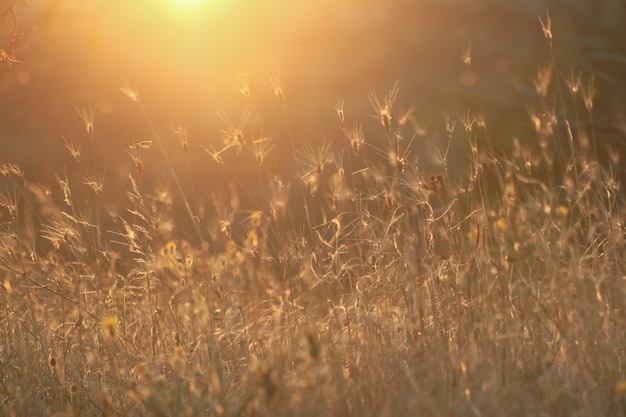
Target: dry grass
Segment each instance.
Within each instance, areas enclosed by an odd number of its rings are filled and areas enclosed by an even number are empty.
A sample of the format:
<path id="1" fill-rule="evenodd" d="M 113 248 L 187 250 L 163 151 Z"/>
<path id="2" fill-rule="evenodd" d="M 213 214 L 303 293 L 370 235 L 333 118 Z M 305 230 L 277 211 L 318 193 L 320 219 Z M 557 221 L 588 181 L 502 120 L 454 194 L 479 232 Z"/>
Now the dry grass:
<path id="1" fill-rule="evenodd" d="M 86 129 L 85 143 L 64 142 L 69 152 L 66 171 L 58 173 L 53 186 L 32 183 L 17 166 L 5 162 L 0 169 L 5 185 L 1 194 L 0 255 L 0 415 L 311 416 L 334 415 L 373 416 L 432 415 L 468 416 L 625 415 L 626 288 L 623 197 L 618 184 L 619 157 L 599 164 L 594 130 L 576 126 L 593 126 L 594 79 L 574 72 L 565 80 L 555 75 L 569 72 L 554 61 L 537 72 L 537 112 L 530 110 L 530 131 L 507 155 L 485 145 L 490 129 L 479 110 L 445 116 L 446 140 L 440 151 L 441 171 L 432 176 L 421 171 L 414 148 L 412 126 L 394 105 L 399 86 L 394 86 L 380 101 L 374 91 L 370 95 L 378 130 L 367 131 L 340 101 L 336 108 L 344 142 L 303 143 L 285 137 L 283 154 L 295 159 L 296 172 L 282 173 L 270 163 L 277 146 L 270 137 L 256 137 L 247 124 L 254 116 L 253 105 L 233 120 L 224 115 L 224 144 L 204 146 L 207 162 L 219 166 L 223 188 L 205 196 L 186 152 L 200 148 L 182 127 L 174 127 L 181 164 L 175 164 L 155 128 L 153 139 L 129 145 L 127 152 L 132 161 L 126 190 L 107 190 L 106 175 L 117 167 L 96 166 L 98 124 L 90 110 L 79 110 Z M 460 179 L 447 173 L 448 151 L 462 141 L 470 145 L 469 172 Z M 278 78 L 268 78 L 288 128 L 289 97 Z M 146 176 L 146 167 L 159 158 L 159 147 L 167 181 L 159 183 Z M 144 115 L 151 122 L 136 91 L 126 87 Z M 548 16 L 541 18 L 547 41 L 551 30 Z M 254 182 L 240 180 L 246 170 L 253 170 Z"/>

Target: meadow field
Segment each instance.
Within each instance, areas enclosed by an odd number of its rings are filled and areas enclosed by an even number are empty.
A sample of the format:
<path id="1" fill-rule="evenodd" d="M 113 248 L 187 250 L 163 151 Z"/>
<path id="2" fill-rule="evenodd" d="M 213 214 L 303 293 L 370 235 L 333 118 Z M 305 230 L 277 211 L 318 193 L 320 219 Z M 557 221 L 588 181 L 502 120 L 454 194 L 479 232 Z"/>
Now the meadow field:
<path id="1" fill-rule="evenodd" d="M 237 87 L 210 100 L 224 101 L 223 107 L 204 100 L 205 85 L 185 102 L 181 90 L 160 98 L 142 78 L 117 79 L 114 89 L 98 84 L 97 93 L 116 98 L 52 110 L 51 90 L 33 90 L 44 70 L 28 67 L 28 60 L 3 48 L 2 75 L 18 81 L 1 84 L 5 110 L 22 92 L 28 108 L 43 109 L 41 126 L 24 112 L 0 123 L 0 387 L 0 416 L 39 416 L 626 416 L 626 284 L 624 128 L 620 72 L 626 56 L 596 48 L 603 38 L 576 26 L 586 2 L 572 2 L 571 16 L 545 9 L 514 30 L 538 41 L 519 59 L 500 46 L 485 54 L 485 39 L 462 35 L 438 46 L 448 58 L 417 77 L 446 84 L 435 88 L 402 85 L 407 70 L 372 70 L 366 87 L 356 83 L 336 89 L 320 82 L 298 87 L 297 63 L 263 74 L 234 75 Z M 15 1 L 3 17 L 17 25 L 29 23 Z M 609 12 L 599 18 L 609 34 L 620 33 Z M 43 141 L 46 127 L 66 133 Z M 200 107 L 214 119 L 207 121 L 190 109 Z M 502 2 L 484 0 L 483 4 L 506 9 Z M 568 33 L 569 44 L 559 43 L 561 29 Z M 21 140 L 17 128 L 22 122 L 29 126 Z M 459 0 L 445 7 L 472 7 Z M 157 108 L 152 99 L 171 103 Z M 46 117 L 65 121 L 48 125 Z"/>

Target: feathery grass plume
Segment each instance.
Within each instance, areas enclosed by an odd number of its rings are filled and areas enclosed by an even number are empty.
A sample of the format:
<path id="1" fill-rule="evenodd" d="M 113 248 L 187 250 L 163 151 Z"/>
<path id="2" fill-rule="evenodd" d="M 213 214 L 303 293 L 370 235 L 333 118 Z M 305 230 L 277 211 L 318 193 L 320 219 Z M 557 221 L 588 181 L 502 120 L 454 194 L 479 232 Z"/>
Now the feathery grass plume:
<path id="1" fill-rule="evenodd" d="M 546 9 L 546 15 L 545 20 L 540 16 L 538 16 L 538 19 L 541 25 L 541 28 L 545 38 L 550 41 L 550 44 L 552 44 L 552 36 L 553 38 L 552 29 L 552 23 L 549 11 L 549 9 Z"/>
<path id="2" fill-rule="evenodd" d="M 551 64 L 546 66 L 538 68 L 536 77 L 533 81 L 536 91 L 540 96 L 544 98 L 548 96 L 548 89 L 552 80 L 553 68 Z"/>
<path id="3" fill-rule="evenodd" d="M 327 164 L 332 163 L 331 150 L 332 142 L 325 140 L 323 140 L 321 145 L 316 148 L 309 142 L 304 142 L 303 147 L 304 148 L 300 153 L 301 159 L 298 161 L 303 165 L 305 172 L 302 176 L 302 178 L 308 177 L 312 174 L 316 174 L 319 180 L 323 181 L 325 177 L 325 168 Z"/>
<path id="4" fill-rule="evenodd" d="M 384 97 L 382 103 L 379 99 L 374 89 L 371 91 L 369 96 L 370 102 L 375 112 L 374 118 L 378 120 L 388 133 L 391 132 L 392 112 L 392 108 L 398 93 L 398 84 L 397 80 L 392 88 Z"/>
<path id="5" fill-rule="evenodd" d="M 566 77 L 564 77 L 566 83 L 571 94 L 575 96 L 578 94 L 582 87 L 582 77 L 583 73 L 581 69 L 577 71 L 573 68 L 570 68 L 568 72 Z"/>
<path id="6" fill-rule="evenodd" d="M 0 175 L 7 177 L 12 175 L 15 176 L 22 178 L 24 177 L 24 172 L 18 165 L 11 163 L 2 163 L 0 166 Z"/>
<path id="7" fill-rule="evenodd" d="M 467 46 L 463 49 L 462 54 L 462 60 L 463 64 L 470 66 L 472 62 L 471 51 L 472 53 L 472 45 L 470 41 Z"/>
<path id="8" fill-rule="evenodd" d="M 208 153 L 212 160 L 218 164 L 219 165 L 225 166 L 225 164 L 221 154 L 228 149 L 228 147 L 217 150 L 212 146 L 207 148 L 203 145 L 200 145 L 203 150 Z"/>
<path id="9" fill-rule="evenodd" d="M 463 126 L 467 134 L 471 134 L 472 131 L 475 123 L 477 122 L 476 117 L 472 115 L 471 109 L 467 109 L 466 112 L 461 114 L 457 113 L 457 117 Z"/>
<path id="10" fill-rule="evenodd" d="M 108 185 L 96 202 L 110 214 L 101 240 L 92 239 L 92 206 L 86 181 L 100 182 L 97 172 L 119 173 L 119 161 L 107 161 L 106 170 L 71 162 L 47 183 L 32 183 L 29 171 L 8 163 L 0 164 L 0 366 L 0 415 L 122 415 L 134 416 L 264 415 L 297 417 L 335 415 L 492 415 L 507 404 L 506 415 L 624 415 L 624 374 L 615 364 L 624 341 L 626 288 L 624 284 L 624 198 L 616 177 L 617 162 L 605 165 L 581 143 L 595 134 L 602 140 L 605 132 L 581 122 L 576 106 L 583 107 L 587 73 L 574 72 L 564 81 L 556 61 L 546 97 L 530 97 L 542 107 L 528 110 L 527 124 L 513 135 L 498 130 L 490 132 L 512 142 L 511 149 L 482 145 L 482 114 L 492 114 L 487 99 L 474 110 L 426 123 L 430 143 L 416 143 L 412 116 L 404 116 L 389 102 L 388 130 L 380 113 L 372 129 L 360 120 L 348 122 L 339 112 L 341 134 L 349 139 L 336 150 L 330 140 L 297 143 L 295 173 L 269 164 L 275 142 L 242 126 L 242 156 L 233 164 L 224 156 L 235 138 L 206 150 L 223 163 L 217 177 L 196 162 L 184 128 L 173 128 L 186 159 L 170 158 L 155 179 L 146 167 L 150 142 L 119 146 L 131 156 L 129 179 L 121 188 Z M 459 125 L 469 141 L 469 168 L 455 167 L 459 177 L 449 176 L 447 165 L 457 164 L 455 142 Z M 551 163 L 549 152 L 558 152 L 558 135 L 576 144 L 558 163 Z M 184 190 L 202 191 L 193 200 L 195 223 L 184 217 Z M 379 130 L 387 144 L 365 156 L 365 139 Z M 64 158 L 77 160 L 78 145 L 67 141 L 59 146 Z M 568 85 L 573 101 L 561 104 L 556 84 Z M 435 163 L 417 166 L 422 144 Z M 253 178 L 239 179 L 241 164 L 252 163 Z M 502 120 L 507 126 L 526 116 L 523 109 Z M 197 230 L 207 237 L 207 244 L 187 241 Z M 196 175 L 176 178 L 180 162 Z M 242 198 L 242 188 L 253 188 L 254 198 Z M 160 127 L 149 122 L 157 146 Z M 288 216 L 310 215 L 307 225 Z M 305 193 L 293 196 L 292 185 Z M 298 181 L 310 182 L 309 193 Z M 596 103 L 594 113 L 605 110 Z"/>
<path id="11" fill-rule="evenodd" d="M 252 141 L 252 152 L 256 163 L 259 168 L 263 167 L 264 164 L 267 158 L 270 154 L 275 148 L 272 137 L 260 137 Z"/>
<path id="12" fill-rule="evenodd" d="M 335 110 L 337 114 L 339 120 L 341 124 L 343 124 L 345 120 L 344 103 L 344 101 L 343 100 L 339 100 L 335 106 Z"/>
<path id="13" fill-rule="evenodd" d="M 76 142 L 72 142 L 68 141 L 65 137 L 63 137 L 64 143 L 67 150 L 69 151 L 72 158 L 78 162 L 80 162 L 81 154 L 81 144 Z"/>
<path id="14" fill-rule="evenodd" d="M 94 192 L 97 197 L 101 197 L 104 186 L 105 178 L 105 173 L 100 173 L 89 171 L 84 174 L 83 179 L 83 184 L 88 186 Z"/>
<path id="15" fill-rule="evenodd" d="M 24 62 L 17 59 L 15 55 L 9 51 L 5 49 L 0 49 L 0 62 L 5 62 L 10 69 L 14 64 L 21 64 Z"/>
<path id="16" fill-rule="evenodd" d="M 18 202 L 17 191 L 13 190 L 12 192 L 7 189 L 5 192 L 0 194 L 0 206 L 4 207 L 7 211 L 11 219 L 15 220 L 18 213 Z"/>
<path id="17" fill-rule="evenodd" d="M 592 74 L 588 79 L 587 83 L 583 84 L 581 88 L 582 95 L 585 107 L 588 112 L 591 113 L 593 106 L 594 99 L 597 91 L 595 84 L 595 78 Z"/>
<path id="18" fill-rule="evenodd" d="M 77 108 L 76 110 L 82 120 L 84 124 L 85 130 L 90 138 L 92 138 L 94 134 L 94 128 L 96 108 L 95 107 L 91 107 L 87 109 L 83 108 Z"/>
<path id="19" fill-rule="evenodd" d="M 465 86 L 472 87 L 476 87 L 477 76 L 472 66 L 472 45 L 470 41 L 467 46 L 462 50 L 461 59 L 464 66 L 465 67 L 461 73 L 460 78 L 461 84 Z"/>
<path id="20" fill-rule="evenodd" d="M 62 178 L 55 174 L 55 176 L 57 183 L 61 189 L 62 190 L 64 199 L 63 200 L 67 206 L 72 207 L 72 196 L 68 178 L 67 177 L 67 173 L 65 173 L 65 177 L 63 178 Z"/>
<path id="21" fill-rule="evenodd" d="M 249 77 L 248 72 L 241 74 L 238 77 L 239 83 L 240 83 L 238 88 L 237 89 L 238 92 L 248 99 L 252 98 L 251 97 L 251 93 Z"/>
<path id="22" fill-rule="evenodd" d="M 179 126 L 177 127 L 171 126 L 172 131 L 175 133 L 184 152 L 187 152 L 189 143 L 188 140 L 188 134 L 186 126 Z"/>
<path id="23" fill-rule="evenodd" d="M 281 104 L 285 104 L 285 99 L 284 90 L 281 77 L 279 72 L 275 75 L 268 74 L 267 78 L 264 83 L 271 89 L 275 96 Z"/>
<path id="24" fill-rule="evenodd" d="M 143 141 L 128 145 L 127 153 L 131 158 L 135 166 L 136 173 L 141 176 L 146 158 L 148 152 L 152 144 L 152 141 Z"/>
<path id="25" fill-rule="evenodd" d="M 137 103 L 140 103 L 138 90 L 135 88 L 130 86 L 130 84 L 125 80 L 124 80 L 122 85 L 118 88 L 121 93 L 125 95 L 133 101 Z"/>
<path id="26" fill-rule="evenodd" d="M 365 142 L 364 135 L 361 123 L 355 123 L 351 129 L 344 128 L 343 130 L 344 134 L 347 138 L 353 151 L 356 156 L 359 156 L 362 148 Z"/>
<path id="27" fill-rule="evenodd" d="M 224 137 L 224 143 L 226 147 L 224 150 L 231 147 L 236 147 L 238 153 L 240 152 L 246 142 L 245 133 L 245 127 L 250 116 L 250 112 L 248 108 L 246 108 L 241 116 L 239 124 L 235 125 L 223 112 L 218 112 L 219 117 L 221 118 L 226 125 L 226 128 L 222 130 Z"/>

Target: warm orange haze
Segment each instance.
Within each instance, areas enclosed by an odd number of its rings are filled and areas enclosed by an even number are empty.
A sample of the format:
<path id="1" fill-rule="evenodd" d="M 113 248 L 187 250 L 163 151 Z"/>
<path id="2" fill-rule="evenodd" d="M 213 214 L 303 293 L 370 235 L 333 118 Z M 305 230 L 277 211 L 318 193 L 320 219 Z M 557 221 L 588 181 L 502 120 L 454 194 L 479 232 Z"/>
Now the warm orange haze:
<path id="1" fill-rule="evenodd" d="M 146 126 L 128 113 L 129 104 L 117 89 L 125 83 L 136 88 L 157 124 L 157 131 L 167 138 L 169 125 L 187 125 L 192 142 L 209 144 L 219 139 L 223 124 L 220 111 L 237 120 L 250 102 L 241 92 L 250 92 L 258 116 L 266 121 L 263 133 L 253 117 L 249 122 L 249 128 L 283 143 L 287 133 L 267 80 L 279 76 L 289 100 L 293 132 L 300 140 L 341 139 L 333 109 L 338 100 L 344 100 L 348 115 L 375 124 L 367 97 L 371 88 L 382 92 L 399 82 L 401 111 L 413 109 L 417 135 L 427 135 L 435 147 L 442 136 L 442 112 L 461 112 L 476 100 L 471 75 L 462 61 L 462 52 L 470 47 L 480 87 L 499 93 L 486 97 L 485 116 L 511 137 L 528 127 L 524 116 L 502 127 L 499 115 L 524 110 L 532 98 L 532 81 L 537 59 L 547 60 L 547 53 L 536 50 L 542 41 L 537 15 L 545 12 L 543 5 L 505 6 L 494 7 L 412 0 L 291 1 L 283 0 L 255 1 L 187 0 L 84 1 L 53 1 L 31 1 L 26 8 L 18 1 L 16 10 L 21 36 L 16 43 L 15 56 L 24 63 L 3 70 L 2 86 L 4 104 L 11 116 L 2 126 L 23 136 L 19 144 L 2 144 L 2 151 L 22 161 L 52 170 L 41 156 L 51 153 L 63 136 L 76 140 L 81 123 L 74 109 L 78 107 L 96 108 L 98 136 L 122 145 L 146 138 Z M 582 19 L 594 19 L 586 15 L 561 16 L 555 11 L 563 43 L 574 37 L 570 29 Z M 565 49 L 569 61 L 581 59 L 576 52 Z M 597 23 L 609 28 L 611 21 Z M 613 69 L 603 74 L 613 78 Z M 604 103 L 615 98 L 602 96 Z M 613 42 L 599 37 L 596 42 Z M 8 21 L 3 31 L 12 29 Z M 463 156 L 467 149 L 455 150 Z"/>
<path id="2" fill-rule="evenodd" d="M 153 3 L 159 3 L 163 13 L 170 17 L 177 19 L 188 19 L 199 16 L 206 13 L 211 13 L 216 4 L 221 2 L 224 0 L 164 0 L 160 1 L 156 1 Z"/>
<path id="3" fill-rule="evenodd" d="M 333 110 L 338 100 L 344 100 L 348 116 L 374 125 L 367 96 L 372 88 L 382 93 L 398 81 L 401 93 L 398 102 L 404 112 L 413 106 L 420 131 L 432 129 L 432 139 L 439 140 L 443 111 L 461 111 L 473 94 L 462 82 L 462 52 L 472 41 L 476 67 L 483 66 L 488 73 L 485 83 L 494 83 L 500 94 L 494 98 L 507 109 L 518 105 L 511 100 L 518 84 L 526 82 L 527 71 L 533 71 L 529 57 L 541 36 L 533 31 L 538 24 L 533 9 L 518 17 L 515 9 L 487 13 L 479 19 L 488 31 L 504 31 L 517 51 L 515 56 L 506 56 L 507 46 L 495 44 L 470 26 L 475 19 L 463 9 L 413 1 L 289 1 L 285 0 L 197 1 L 140 0 L 130 1 L 30 1 L 28 8 L 18 4 L 16 11 L 23 37 L 16 45 L 16 54 L 24 63 L 3 71 L 3 99 L 12 119 L 3 122 L 6 129 L 21 133 L 20 145 L 4 143 L 2 151 L 41 168 L 52 169 L 43 157 L 57 148 L 62 136 L 78 141 L 82 123 L 74 108 L 96 108 L 97 137 L 123 146 L 147 138 L 147 127 L 132 114 L 131 106 L 117 88 L 125 83 L 136 89 L 156 123 L 157 131 L 169 141 L 172 137 L 169 125 L 187 125 L 192 143 L 209 145 L 219 140 L 224 123 L 218 111 L 237 121 L 247 105 L 253 105 L 258 118 L 264 118 L 264 131 L 253 117 L 247 126 L 257 134 L 272 135 L 282 145 L 286 140 L 285 126 L 268 82 L 269 77 L 280 77 L 287 94 L 295 136 L 300 140 L 317 141 L 341 138 Z M 249 91 L 253 104 L 242 93 Z M 483 55 L 490 63 L 479 61 Z M 521 68 L 511 69 L 518 62 Z"/>
<path id="4" fill-rule="evenodd" d="M 109 0 L 0 0 L 0 416 L 258 417 L 387 416 L 626 416 L 626 157 L 625 3 L 609 0 Z"/>

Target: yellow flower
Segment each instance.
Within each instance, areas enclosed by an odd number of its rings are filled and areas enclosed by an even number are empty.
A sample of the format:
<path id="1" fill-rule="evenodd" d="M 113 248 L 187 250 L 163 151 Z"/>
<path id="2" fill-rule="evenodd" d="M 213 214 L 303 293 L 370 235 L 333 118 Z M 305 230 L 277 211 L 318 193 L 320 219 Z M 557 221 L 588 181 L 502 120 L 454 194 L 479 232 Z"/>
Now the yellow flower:
<path id="1" fill-rule="evenodd" d="M 569 209 L 566 207 L 562 205 L 555 207 L 555 212 L 556 216 L 562 219 L 563 218 L 567 217 L 567 216 L 569 213 Z"/>
<path id="2" fill-rule="evenodd" d="M 118 326 L 118 322 L 116 318 L 114 317 L 106 317 L 101 321 L 101 325 L 103 329 L 103 330 L 108 337 L 114 338 L 115 336 L 115 332 Z"/>
<path id="3" fill-rule="evenodd" d="M 258 244 L 258 236 L 256 232 L 256 230 L 250 230 L 248 233 L 247 237 L 247 241 L 251 246 L 256 247 Z"/>
<path id="4" fill-rule="evenodd" d="M 507 225 L 506 221 L 502 218 L 499 218 L 495 221 L 494 225 L 494 229 L 499 232 L 506 230 L 508 225 Z"/>
<path id="5" fill-rule="evenodd" d="M 261 211 L 257 211 L 253 213 L 252 213 L 249 219 L 249 226 L 252 230 L 256 230 L 260 225 L 261 223 L 262 213 Z"/>

